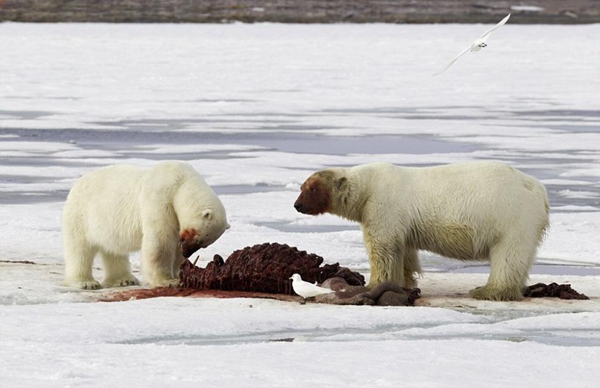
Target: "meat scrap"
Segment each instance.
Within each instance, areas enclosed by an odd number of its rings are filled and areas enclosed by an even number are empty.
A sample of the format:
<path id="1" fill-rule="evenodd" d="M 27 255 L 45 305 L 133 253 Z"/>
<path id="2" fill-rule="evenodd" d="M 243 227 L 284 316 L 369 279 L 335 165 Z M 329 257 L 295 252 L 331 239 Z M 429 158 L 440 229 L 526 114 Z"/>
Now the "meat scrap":
<path id="1" fill-rule="evenodd" d="M 356 286 L 350 285 L 342 278 L 338 278 L 334 277 L 326 280 L 321 286 L 333 289 L 335 293 L 319 295 L 315 298 L 318 303 L 324 303 L 342 305 L 368 305 L 391 306 L 413 306 L 416 299 L 420 298 L 421 289 L 417 288 L 410 289 L 401 287 L 397 284 L 392 282 L 385 282 L 380 284 L 372 289 L 370 289 L 365 286 Z"/>
<path id="2" fill-rule="evenodd" d="M 534 298 L 541 297 L 557 297 L 561 299 L 569 299 L 586 300 L 590 298 L 585 295 L 586 294 L 582 294 L 571 288 L 571 284 L 558 284 L 554 282 L 547 285 L 543 283 L 538 283 L 534 285 L 527 287 L 524 293 L 524 297 L 530 297 Z"/>

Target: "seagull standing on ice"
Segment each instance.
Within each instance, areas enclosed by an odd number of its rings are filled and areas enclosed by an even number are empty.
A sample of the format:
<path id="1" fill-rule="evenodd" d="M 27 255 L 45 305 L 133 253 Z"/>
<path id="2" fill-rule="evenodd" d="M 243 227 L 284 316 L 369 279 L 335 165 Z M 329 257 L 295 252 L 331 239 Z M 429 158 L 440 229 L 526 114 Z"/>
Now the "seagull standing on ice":
<path id="1" fill-rule="evenodd" d="M 442 70 L 433 75 L 438 75 L 444 72 L 449 68 L 464 54 L 469 51 L 476 52 L 487 46 L 485 40 L 489 37 L 492 32 L 503 25 L 507 22 L 511 15 L 512 14 L 508 14 L 508 15 L 492 28 L 488 30 L 476 40 L 467 48 L 464 50 L 457 56 Z"/>
<path id="2" fill-rule="evenodd" d="M 294 292 L 303 298 L 302 304 L 304 304 L 307 298 L 314 297 L 318 295 L 330 293 L 335 292 L 334 290 L 317 286 L 317 283 L 313 284 L 302 280 L 301 276 L 296 273 L 289 278 L 293 280 L 292 285 Z"/>

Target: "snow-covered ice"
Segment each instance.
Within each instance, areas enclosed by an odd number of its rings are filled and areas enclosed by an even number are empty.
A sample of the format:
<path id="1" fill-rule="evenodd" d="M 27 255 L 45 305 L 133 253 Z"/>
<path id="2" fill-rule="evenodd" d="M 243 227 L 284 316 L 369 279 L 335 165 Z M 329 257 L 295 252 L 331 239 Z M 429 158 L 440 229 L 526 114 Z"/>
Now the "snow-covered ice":
<path id="1" fill-rule="evenodd" d="M 600 376 L 600 82 L 598 74 L 600 25 L 565 26 L 513 25 L 509 21 L 479 54 L 465 56 L 443 75 L 431 77 L 461 47 L 489 25 L 317 25 L 241 24 L 215 25 L 0 24 L 0 380 L 3 387 L 127 386 L 238 387 L 310 386 L 499 387 L 596 387 Z M 566 282 L 593 299 L 586 301 L 534 299 L 523 302 L 483 302 L 467 298 L 468 290 L 485 283 L 488 269 L 423 253 L 425 273 L 419 284 L 424 293 L 416 308 L 315 305 L 255 299 L 196 299 L 162 298 L 114 303 L 95 302 L 108 291 L 79 291 L 59 286 L 63 272 L 60 230 L 61 207 L 73 182 L 83 173 L 108 164 L 129 163 L 148 166 L 162 159 L 187 160 L 204 175 L 226 205 L 232 228 L 200 255 L 203 266 L 217 253 L 225 257 L 238 248 L 265 242 L 287 243 L 367 274 L 369 268 L 358 225 L 331 216 L 309 217 L 296 212 L 292 205 L 302 182 L 314 169 L 379 161 L 418 166 L 482 159 L 505 161 L 540 179 L 547 186 L 551 203 L 551 227 L 529 282 Z M 133 254 L 133 267 L 139 276 L 139 255 Z"/>

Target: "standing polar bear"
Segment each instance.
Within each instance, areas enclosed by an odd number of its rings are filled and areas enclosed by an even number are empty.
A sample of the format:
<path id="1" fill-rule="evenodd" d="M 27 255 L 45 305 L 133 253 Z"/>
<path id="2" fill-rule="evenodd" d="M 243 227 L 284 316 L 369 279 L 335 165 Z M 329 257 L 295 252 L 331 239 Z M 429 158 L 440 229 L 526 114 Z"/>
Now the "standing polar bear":
<path id="1" fill-rule="evenodd" d="M 184 259 L 200 248 L 205 248 L 214 242 L 229 228 L 224 207 L 218 197 L 190 164 L 174 161 L 166 161 L 147 169 L 129 165 L 114 165 L 85 174 L 74 185 L 69 194 L 64 207 L 62 229 L 66 271 L 64 285 L 86 289 L 96 289 L 102 286 L 92 277 L 92 267 L 95 255 L 100 252 L 105 273 L 103 285 L 107 287 L 133 285 L 140 283 L 132 274 L 128 256 L 130 252 L 141 250 L 143 280 L 152 287 L 175 286 L 179 283 L 179 268 Z"/>
<path id="2" fill-rule="evenodd" d="M 416 284 L 415 273 L 421 273 L 417 250 L 426 250 L 448 257 L 467 261 L 476 260 L 490 260 L 491 270 L 487 285 L 470 291 L 472 298 L 494 300 L 520 300 L 539 245 L 549 224 L 549 205 L 545 187 L 536 179 L 502 163 L 494 162 L 468 162 L 451 165 L 417 168 L 400 167 L 385 163 L 374 163 L 348 168 L 333 168 L 315 172 L 301 185 L 301 193 L 294 205 L 298 212 L 313 215 L 331 213 L 360 223 L 369 257 L 371 270 L 370 288 L 388 280 L 413 288 Z"/>

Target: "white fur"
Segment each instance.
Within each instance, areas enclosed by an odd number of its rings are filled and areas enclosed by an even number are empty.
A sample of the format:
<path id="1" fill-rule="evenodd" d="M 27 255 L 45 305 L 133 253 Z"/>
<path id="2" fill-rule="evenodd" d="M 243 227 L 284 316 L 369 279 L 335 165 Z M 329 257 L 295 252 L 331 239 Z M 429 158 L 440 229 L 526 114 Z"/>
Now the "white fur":
<path id="1" fill-rule="evenodd" d="M 169 161 L 160 163 L 149 169 L 128 165 L 116 165 L 103 168 L 86 174 L 77 181 L 70 192 L 64 207 L 62 229 L 66 271 L 64 285 L 81 288 L 99 288 L 100 284 L 92 277 L 92 267 L 95 254 L 100 253 L 105 273 L 103 285 L 107 287 L 140 284 L 131 273 L 128 254 L 141 249 L 143 278 L 152 287 L 178 285 L 179 268 L 184 259 L 178 247 L 180 233 L 186 229 L 193 229 L 204 239 L 203 246 L 207 246 L 217 240 L 228 227 L 225 210 L 220 200 L 200 175 L 188 163 Z"/>
<path id="2" fill-rule="evenodd" d="M 330 168 L 336 180 L 331 213 L 360 222 L 371 263 L 370 287 L 389 280 L 410 287 L 416 285 L 414 274 L 421 271 L 417 250 L 428 250 L 444 256 L 464 260 L 491 260 L 491 270 L 487 285 L 471 291 L 473 297 L 481 299 L 506 300 L 519 300 L 537 251 L 549 222 L 549 206 L 545 187 L 534 178 L 504 164 L 495 162 L 470 162 L 443 166 L 419 168 L 400 167 L 385 163 L 376 163 L 347 168 Z"/>

